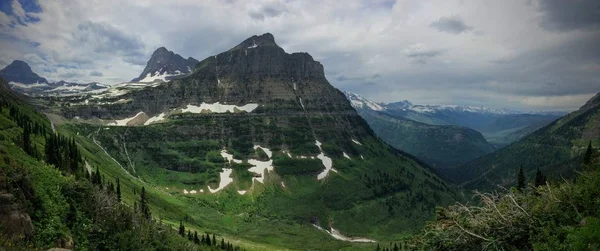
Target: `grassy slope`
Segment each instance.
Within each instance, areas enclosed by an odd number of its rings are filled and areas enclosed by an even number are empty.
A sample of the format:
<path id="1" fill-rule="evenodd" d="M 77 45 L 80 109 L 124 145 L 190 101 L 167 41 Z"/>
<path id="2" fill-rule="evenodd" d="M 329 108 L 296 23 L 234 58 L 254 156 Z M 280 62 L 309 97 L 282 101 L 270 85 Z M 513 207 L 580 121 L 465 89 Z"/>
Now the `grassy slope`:
<path id="1" fill-rule="evenodd" d="M 1 188 L 13 193 L 20 204 L 24 205 L 26 212 L 31 216 L 35 230 L 33 238 L 29 240 L 14 241 L 0 236 L 0 249 L 7 247 L 14 247 L 18 249 L 39 248 L 52 248 L 58 238 L 73 238 L 77 249 L 88 247 L 88 241 L 96 240 L 100 233 L 96 231 L 106 231 L 114 233 L 111 239 L 106 241 L 102 246 L 109 248 L 113 245 L 118 245 L 122 248 L 138 248 L 148 249 L 160 247 L 183 250 L 204 250 L 204 248 L 191 245 L 175 234 L 175 231 L 166 231 L 159 226 L 152 224 L 141 223 L 138 229 L 122 229 L 112 228 L 103 223 L 112 224 L 114 220 L 122 221 L 124 219 L 116 219 L 117 215 L 99 216 L 96 212 L 98 206 L 102 206 L 107 212 L 122 213 L 125 218 L 132 210 L 127 208 L 109 207 L 97 204 L 97 196 L 106 196 L 104 192 L 98 190 L 86 180 L 73 174 L 62 172 L 52 166 L 25 153 L 22 148 L 22 136 L 23 131 L 9 115 L 9 106 L 16 107 L 21 115 L 28 118 L 32 122 L 38 122 L 47 132 L 51 131 L 50 122 L 42 115 L 38 113 L 29 105 L 24 97 L 18 97 L 5 89 L 0 91 L 0 101 L 5 105 L 0 110 L 0 155 L 2 159 L 0 163 L 0 179 L 3 183 Z M 140 195 L 134 196 L 124 187 L 134 187 L 135 183 L 125 177 L 122 181 L 124 198 L 127 204 L 131 206 L 133 201 L 138 200 Z M 43 150 L 45 146 L 45 137 L 37 134 L 32 134 L 32 144 L 43 160 Z M 108 164 L 101 170 L 109 177 L 124 177 L 119 171 L 114 169 Z M 137 236 L 137 241 L 116 241 L 128 234 L 133 234 Z M 72 204 L 78 211 L 75 221 L 68 219 Z M 91 157 L 101 163 L 109 163 L 89 152 L 85 152 L 86 157 Z M 98 220 L 102 220 L 102 225 L 94 222 Z M 73 223 L 73 227 L 68 226 Z"/>
<path id="2" fill-rule="evenodd" d="M 167 222 L 177 222 L 182 219 L 189 225 L 204 231 L 215 232 L 231 240 L 235 235 L 243 247 L 266 250 L 280 248 L 302 249 L 307 248 L 328 250 L 337 249 L 370 249 L 374 244 L 361 244 L 337 241 L 309 224 L 315 222 L 326 228 L 330 222 L 345 235 L 367 237 L 379 240 L 396 239 L 416 229 L 429 219 L 434 205 L 453 202 L 448 197 L 416 185 L 424 179 L 439 179 L 407 158 L 403 164 L 412 166 L 398 169 L 394 164 L 400 163 L 391 149 L 373 138 L 357 147 L 364 160 L 354 153 L 350 161 L 342 156 L 334 157 L 334 149 L 328 155 L 333 157 L 334 166 L 340 173 L 332 174 L 324 183 L 316 181 L 315 175 L 281 176 L 270 172 L 265 185 L 256 183 L 252 191 L 242 197 L 236 190 L 249 189 L 251 182 L 242 164 L 234 173 L 234 183 L 218 194 L 205 193 L 192 195 L 182 193 L 182 189 L 193 190 L 206 189 L 206 184 L 216 184 L 221 165 L 214 163 L 214 168 L 203 174 L 169 170 L 160 167 L 152 158 L 145 145 L 136 141 L 143 141 L 143 137 L 153 138 L 151 131 L 161 132 L 169 125 L 157 125 L 144 128 L 144 136 L 131 136 L 127 141 L 129 159 L 123 154 L 121 135 L 136 129 L 122 127 L 100 128 L 101 136 L 95 136 L 99 127 L 88 125 L 67 123 L 58 127 L 61 132 L 76 137 L 85 150 L 83 154 L 92 167 L 99 166 L 110 179 L 121 178 L 126 203 L 132 203 L 134 189 L 139 190 L 143 184 L 149 191 L 153 214 Z M 372 190 L 364 186 L 363 175 L 371 174 L 374 169 L 400 176 L 399 182 L 408 185 L 403 191 L 374 196 Z M 137 177 L 130 176 L 93 142 L 94 137 L 126 168 Z M 164 146 L 179 153 L 185 152 L 172 143 L 165 142 Z M 449 193 L 453 188 L 438 187 L 442 193 Z M 210 144 L 203 144 L 207 149 L 195 149 L 201 152 L 212 150 Z M 196 141 L 177 141 L 178 145 L 192 143 L 198 145 Z M 135 167 L 135 172 L 127 165 L 130 158 Z M 286 156 L 279 152 L 275 152 L 275 158 Z M 285 189 L 280 185 L 281 181 L 285 182 Z M 328 151 L 326 141 L 323 147 Z"/>

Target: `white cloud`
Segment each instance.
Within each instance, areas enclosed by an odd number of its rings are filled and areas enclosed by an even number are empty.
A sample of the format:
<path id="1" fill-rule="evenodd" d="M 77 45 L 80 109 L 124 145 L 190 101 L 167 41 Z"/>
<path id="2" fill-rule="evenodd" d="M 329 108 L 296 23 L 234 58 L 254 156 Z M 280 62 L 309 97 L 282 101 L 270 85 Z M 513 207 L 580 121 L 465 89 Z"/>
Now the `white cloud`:
<path id="1" fill-rule="evenodd" d="M 185 57 L 191 56 L 200 60 L 233 47 L 251 35 L 271 32 L 280 46 L 289 52 L 305 51 L 324 64 L 328 80 L 339 89 L 349 89 L 379 101 L 411 100 L 417 103 L 480 103 L 499 107 L 513 105 L 536 107 L 545 100 L 564 104 L 564 108 L 573 106 L 551 97 L 586 95 L 600 90 L 599 51 L 586 42 L 598 38 L 599 31 L 588 24 L 585 29 L 563 32 L 555 32 L 540 27 L 540 23 L 549 23 L 556 15 L 561 23 L 568 23 L 570 16 L 556 14 L 560 7 L 552 8 L 519 0 L 491 1 L 468 0 L 432 1 L 411 0 L 374 2 L 361 0 L 335 1 L 242 0 L 170 1 L 148 0 L 136 1 L 63 0 L 59 1 L 39 1 L 42 13 L 22 13 L 18 15 L 36 18 L 41 21 L 13 27 L 0 26 L 0 46 L 9 50 L 0 51 L 0 60 L 24 59 L 27 54 L 37 55 L 42 61 L 31 67 L 49 80 L 71 75 L 69 80 L 98 81 L 110 84 L 131 79 L 141 73 L 142 65 L 157 47 L 163 46 Z M 511 97 L 534 97 L 540 102 L 505 102 Z M 102 76 L 89 76 L 95 70 L 102 72 Z M 572 48 L 588 48 L 589 52 L 583 53 Z M 443 24 L 440 29 L 431 27 L 436 22 Z M 37 42 L 40 46 L 29 46 L 30 42 Z M 0 23 L 7 21 L 0 14 Z M 58 70 L 66 66 L 70 71 Z M 67 74 L 81 71 L 80 75 Z M 499 83 L 490 87 L 489 82 Z"/>
<path id="2" fill-rule="evenodd" d="M 11 5 L 13 14 L 14 15 L 18 18 L 23 21 L 26 18 L 25 11 L 22 7 L 18 0 L 13 0 Z"/>

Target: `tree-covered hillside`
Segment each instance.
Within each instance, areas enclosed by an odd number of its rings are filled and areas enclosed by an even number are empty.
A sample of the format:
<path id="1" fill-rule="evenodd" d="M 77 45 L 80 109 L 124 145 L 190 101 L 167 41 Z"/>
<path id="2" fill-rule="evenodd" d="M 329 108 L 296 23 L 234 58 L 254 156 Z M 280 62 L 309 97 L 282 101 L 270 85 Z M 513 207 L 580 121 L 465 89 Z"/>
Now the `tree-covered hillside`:
<path id="1" fill-rule="evenodd" d="M 476 189 L 488 191 L 498 189 L 498 185 L 505 188 L 512 186 L 516 183 L 517 171 L 522 167 L 528 179 L 532 179 L 537 169 L 545 172 L 550 179 L 561 179 L 565 177 L 572 177 L 580 167 L 583 160 L 583 156 L 590 142 L 595 145 L 600 144 L 600 95 L 597 95 L 578 110 L 565 116 L 524 138 L 500 150 L 444 173 L 448 177 L 457 183 L 468 189 Z"/>
<path id="2" fill-rule="evenodd" d="M 35 250 L 55 247 L 79 250 L 231 250 L 241 249 L 227 242 L 211 244 L 180 236 L 171 226 L 161 223 L 157 218 L 151 217 L 148 199 L 144 188 L 133 198 L 124 199 L 122 190 L 131 188 L 122 185 L 119 179 L 113 179 L 98 169 L 91 170 L 81 152 L 81 148 L 73 138 L 68 138 L 55 133 L 49 121 L 27 104 L 27 99 L 11 93 L 4 81 L 0 79 L 0 246 L 1 250 Z"/>

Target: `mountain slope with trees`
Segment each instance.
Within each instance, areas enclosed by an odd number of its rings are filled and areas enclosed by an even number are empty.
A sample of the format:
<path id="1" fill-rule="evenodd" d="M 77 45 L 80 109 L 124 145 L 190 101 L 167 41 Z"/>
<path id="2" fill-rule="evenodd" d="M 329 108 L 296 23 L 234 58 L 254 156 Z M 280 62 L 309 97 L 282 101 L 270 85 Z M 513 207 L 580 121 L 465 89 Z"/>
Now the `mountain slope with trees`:
<path id="1" fill-rule="evenodd" d="M 594 97 L 578 110 L 567 115 L 526 137 L 500 150 L 466 164 L 456 169 L 447 171 L 446 176 L 468 189 L 475 189 L 488 191 L 496 189 L 500 186 L 504 188 L 514 186 L 519 168 L 523 169 L 528 181 L 533 178 L 536 170 L 540 169 L 549 179 L 560 179 L 564 177 L 572 177 L 580 167 L 589 144 L 598 145 L 600 141 L 600 94 Z"/>
<path id="2" fill-rule="evenodd" d="M 492 152 L 496 149 L 493 145 L 489 144 L 479 132 L 468 128 L 457 126 L 450 126 L 430 125 L 395 116 L 382 112 L 358 108 L 357 111 L 367 122 L 374 132 L 385 141 L 396 148 L 404 151 L 415 156 L 436 169 L 456 167 L 463 164 Z"/>

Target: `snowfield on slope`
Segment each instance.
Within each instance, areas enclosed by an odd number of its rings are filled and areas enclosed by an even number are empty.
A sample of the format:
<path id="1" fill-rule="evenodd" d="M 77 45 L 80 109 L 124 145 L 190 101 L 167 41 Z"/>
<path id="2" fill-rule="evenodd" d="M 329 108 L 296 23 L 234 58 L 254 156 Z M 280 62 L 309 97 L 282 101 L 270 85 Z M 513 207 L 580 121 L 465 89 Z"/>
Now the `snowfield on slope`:
<path id="1" fill-rule="evenodd" d="M 142 112 L 139 112 L 134 116 L 132 117 L 119 120 L 115 120 L 115 122 L 111 123 L 107 124 L 109 125 L 116 126 L 127 126 L 128 123 L 133 120 L 139 116 L 141 116 L 146 113 Z"/>
<path id="2" fill-rule="evenodd" d="M 210 192 L 211 193 L 215 193 L 223 189 L 228 185 L 233 182 L 233 178 L 230 177 L 232 173 L 233 169 L 229 168 L 223 168 L 223 169 L 220 173 L 220 181 L 219 185 L 216 189 L 212 189 L 209 185 L 208 188 Z"/>
<path id="3" fill-rule="evenodd" d="M 317 154 L 317 158 L 321 160 L 323 165 L 325 166 L 325 170 L 318 174 L 317 179 L 320 180 L 324 178 L 328 175 L 329 171 L 332 171 L 337 172 L 337 170 L 333 169 L 332 166 L 332 159 L 326 156 L 325 155 L 321 147 L 321 145 L 322 145 L 320 141 L 316 140 L 315 142 L 317 142 L 315 144 L 319 149 L 321 152 L 318 156 Z"/>
<path id="4" fill-rule="evenodd" d="M 258 107 L 258 104 L 254 104 L 252 103 L 241 106 L 221 104 L 218 102 L 210 104 L 204 102 L 199 106 L 189 104 L 181 111 L 184 113 L 188 112 L 191 113 L 202 113 L 203 111 L 208 112 L 217 113 L 221 113 L 241 111 L 251 112 Z"/>

